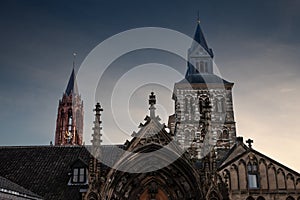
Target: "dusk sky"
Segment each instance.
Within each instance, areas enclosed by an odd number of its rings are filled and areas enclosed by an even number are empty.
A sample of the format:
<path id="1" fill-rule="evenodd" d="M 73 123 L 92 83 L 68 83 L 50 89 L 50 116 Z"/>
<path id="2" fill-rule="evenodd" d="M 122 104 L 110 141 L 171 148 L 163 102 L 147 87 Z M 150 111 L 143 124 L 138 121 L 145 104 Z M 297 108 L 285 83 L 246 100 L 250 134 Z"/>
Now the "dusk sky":
<path id="1" fill-rule="evenodd" d="M 192 37 L 195 30 L 198 10 L 203 30 L 209 45 L 213 49 L 216 63 L 224 79 L 234 82 L 233 95 L 237 135 L 253 139 L 255 149 L 299 172 L 300 168 L 299 153 L 300 130 L 297 126 L 300 122 L 300 93 L 300 11 L 300 1 L 295 0 L 281 1 L 276 0 L 228 1 L 201 1 L 197 0 L 183 1 L 112 1 L 90 0 L 75 1 L 15 0 L 2 0 L 0 8 L 0 86 L 1 90 L 0 101 L 0 145 L 48 145 L 54 138 L 58 101 L 62 96 L 72 70 L 73 52 L 77 52 L 76 63 L 76 71 L 92 49 L 111 36 L 130 29 L 144 27 L 162 27 L 178 31 Z M 182 72 L 186 70 L 185 62 L 167 53 L 146 50 L 139 52 L 133 52 L 116 60 L 106 74 L 101 87 L 106 91 L 96 91 L 105 96 L 110 84 L 119 80 L 123 72 L 139 65 L 150 63 L 159 63 L 170 65 Z M 137 131 L 137 127 L 148 111 L 147 99 L 151 90 L 156 91 L 159 104 L 157 110 L 163 122 L 167 123 L 167 116 L 173 114 L 174 108 L 170 90 L 152 85 L 146 85 L 135 91 L 130 100 L 128 108 L 135 125 L 126 127 L 132 131 Z M 111 137 L 113 143 L 123 143 L 125 139 L 130 137 L 120 136 L 112 127 L 112 122 L 105 115 L 105 98 L 104 103 L 103 123 L 104 137 Z M 85 122 L 85 136 L 92 133 L 90 122 Z M 160 65 L 155 65 L 153 74 L 138 74 L 142 76 L 154 76 Z M 92 110 L 84 110 L 86 114 L 92 114 Z M 90 139 L 88 137 L 84 139 L 88 145 Z"/>

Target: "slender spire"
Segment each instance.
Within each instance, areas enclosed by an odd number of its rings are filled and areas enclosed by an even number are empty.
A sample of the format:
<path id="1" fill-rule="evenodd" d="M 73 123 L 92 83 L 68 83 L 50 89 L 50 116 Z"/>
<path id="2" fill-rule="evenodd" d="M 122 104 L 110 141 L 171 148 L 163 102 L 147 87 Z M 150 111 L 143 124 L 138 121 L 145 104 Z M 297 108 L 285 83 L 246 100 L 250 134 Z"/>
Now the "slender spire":
<path id="1" fill-rule="evenodd" d="M 150 118 L 153 119 L 155 118 L 155 111 L 156 109 L 154 105 L 156 104 L 156 97 L 154 93 L 155 92 L 151 92 L 151 94 L 149 96 L 149 101 L 150 109 L 149 107 L 150 113 Z"/>
<path id="2" fill-rule="evenodd" d="M 65 91 L 65 93 L 69 96 L 71 94 L 78 94 L 78 89 L 76 80 L 75 67 L 75 59 L 77 54 L 74 51 L 73 56 L 73 67 L 71 75 L 69 79 L 67 87 Z"/>
<path id="3" fill-rule="evenodd" d="M 194 41 L 195 41 L 203 47 L 211 57 L 212 59 L 214 56 L 212 49 L 208 47 L 207 43 L 201 28 L 200 23 L 200 19 L 198 15 L 197 25 L 194 37 Z"/>

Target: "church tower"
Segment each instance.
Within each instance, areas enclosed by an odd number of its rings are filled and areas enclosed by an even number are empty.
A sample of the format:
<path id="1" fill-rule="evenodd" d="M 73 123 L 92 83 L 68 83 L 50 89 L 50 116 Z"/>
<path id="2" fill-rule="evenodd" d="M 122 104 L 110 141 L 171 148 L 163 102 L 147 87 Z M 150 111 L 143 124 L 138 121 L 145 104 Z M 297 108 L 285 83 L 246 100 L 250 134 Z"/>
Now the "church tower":
<path id="1" fill-rule="evenodd" d="M 213 148 L 219 152 L 223 149 L 228 149 L 235 143 L 236 133 L 233 108 L 232 95 L 232 91 L 233 83 L 227 81 L 221 78 L 214 73 L 213 64 L 214 55 L 212 49 L 209 48 L 201 28 L 199 20 L 198 21 L 193 41 L 188 53 L 187 71 L 185 77 L 182 81 L 175 83 L 173 94 L 173 99 L 175 102 L 175 115 L 171 116 L 169 120 L 169 125 L 174 137 L 182 147 L 190 152 L 193 158 L 200 158 L 206 155 Z"/>
<path id="2" fill-rule="evenodd" d="M 78 91 L 74 66 L 66 89 L 61 100 L 59 100 L 57 115 L 56 127 L 55 138 L 55 145 L 82 145 L 83 135 L 83 103 L 79 94 Z"/>

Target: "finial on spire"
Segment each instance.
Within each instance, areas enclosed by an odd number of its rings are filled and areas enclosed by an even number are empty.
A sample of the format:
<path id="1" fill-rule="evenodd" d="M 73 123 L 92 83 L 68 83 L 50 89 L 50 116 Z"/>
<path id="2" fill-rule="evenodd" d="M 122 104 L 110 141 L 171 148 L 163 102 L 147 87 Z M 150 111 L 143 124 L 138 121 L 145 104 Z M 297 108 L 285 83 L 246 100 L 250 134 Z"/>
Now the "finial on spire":
<path id="1" fill-rule="evenodd" d="M 99 101 L 95 106 L 94 112 L 95 110 L 95 116 L 98 121 L 99 123 L 100 121 L 100 117 L 101 113 L 99 113 L 103 111 L 103 109 L 100 104 Z"/>
<path id="2" fill-rule="evenodd" d="M 154 93 L 155 92 L 151 92 L 151 94 L 149 96 L 149 105 L 153 105 L 156 104 L 156 97 Z"/>
<path id="3" fill-rule="evenodd" d="M 75 52 L 73 52 L 73 68 L 75 68 L 75 59 L 77 55 L 77 53 Z"/>
<path id="4" fill-rule="evenodd" d="M 200 13 L 198 9 L 197 14 L 197 23 L 200 24 Z"/>
<path id="5" fill-rule="evenodd" d="M 149 101 L 150 109 L 149 107 L 150 113 L 150 118 L 153 118 L 151 119 L 155 118 L 155 109 L 156 109 L 154 105 L 156 104 L 156 97 L 154 93 L 155 92 L 151 92 L 151 94 L 149 96 Z"/>
<path id="6" fill-rule="evenodd" d="M 94 128 L 93 126 L 94 133 L 92 135 L 92 141 L 91 139 L 92 144 L 93 148 L 92 146 L 93 155 L 96 157 L 100 155 L 98 146 L 99 147 L 102 141 L 101 138 L 102 135 L 101 132 L 102 129 L 101 124 L 102 123 L 100 117 L 103 110 L 103 109 L 100 104 L 101 103 L 97 103 L 95 106 L 95 109 L 92 111 L 95 111 L 95 115 Z"/>

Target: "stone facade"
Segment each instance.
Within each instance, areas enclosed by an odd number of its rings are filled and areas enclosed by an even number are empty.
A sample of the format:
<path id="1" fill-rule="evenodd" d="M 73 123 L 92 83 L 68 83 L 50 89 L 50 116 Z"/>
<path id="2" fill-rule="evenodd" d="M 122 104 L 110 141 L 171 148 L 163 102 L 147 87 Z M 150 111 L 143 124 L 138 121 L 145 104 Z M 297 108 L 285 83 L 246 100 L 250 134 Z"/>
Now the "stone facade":
<path id="1" fill-rule="evenodd" d="M 231 153 L 218 169 L 218 173 L 222 176 L 223 180 L 228 183 L 230 194 L 230 199 L 244 199 L 251 200 L 249 199 L 266 200 L 285 200 L 300 199 L 300 174 L 290 169 L 278 162 L 247 146 L 242 142 L 242 138 L 238 138 L 238 141 Z"/>

